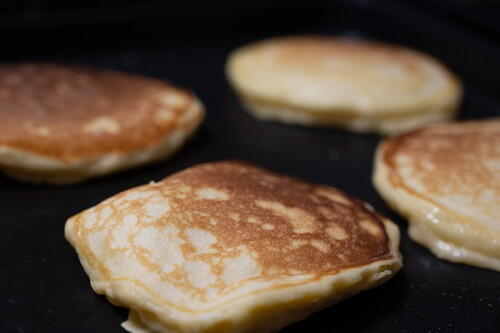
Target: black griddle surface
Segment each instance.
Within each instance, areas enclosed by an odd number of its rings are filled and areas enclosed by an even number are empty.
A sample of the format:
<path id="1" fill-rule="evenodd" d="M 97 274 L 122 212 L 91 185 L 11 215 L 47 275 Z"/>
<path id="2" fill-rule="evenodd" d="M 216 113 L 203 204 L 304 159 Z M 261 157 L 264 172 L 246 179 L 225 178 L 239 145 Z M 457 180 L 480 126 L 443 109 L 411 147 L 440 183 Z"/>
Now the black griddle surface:
<path id="1" fill-rule="evenodd" d="M 302 7 L 295 2 L 286 10 L 270 7 L 220 13 L 208 18 L 199 13 L 191 15 L 185 11 L 167 14 L 162 18 L 132 20 L 129 24 L 74 27 L 65 32 L 42 28 L 5 34 L 0 61 L 43 60 L 107 67 L 166 79 L 194 90 L 207 107 L 207 118 L 196 137 L 174 157 L 167 161 L 78 185 L 63 187 L 38 186 L 16 182 L 0 176 L 0 332 L 123 332 L 119 324 L 126 318 L 127 311 L 111 305 L 105 298 L 94 293 L 74 251 L 63 237 L 64 222 L 68 217 L 85 209 L 120 191 L 154 180 L 159 180 L 172 173 L 202 162 L 230 159 L 246 160 L 279 172 L 314 182 L 332 185 L 373 204 L 377 210 L 394 220 L 401 227 L 404 268 L 388 283 L 337 304 L 283 330 L 284 333 L 301 332 L 500 332 L 500 273 L 440 260 L 407 238 L 405 221 L 388 209 L 371 185 L 372 157 L 380 137 L 373 135 L 357 135 L 334 129 L 319 129 L 285 126 L 257 121 L 245 113 L 227 84 L 224 75 L 224 61 L 229 51 L 247 42 L 275 35 L 298 33 L 319 33 L 371 38 L 411 46 L 436 56 L 450 66 L 465 81 L 466 93 L 460 119 L 500 116 L 500 44 L 426 12 L 392 1 L 341 1 L 334 3 L 314 2 L 312 6 Z"/>

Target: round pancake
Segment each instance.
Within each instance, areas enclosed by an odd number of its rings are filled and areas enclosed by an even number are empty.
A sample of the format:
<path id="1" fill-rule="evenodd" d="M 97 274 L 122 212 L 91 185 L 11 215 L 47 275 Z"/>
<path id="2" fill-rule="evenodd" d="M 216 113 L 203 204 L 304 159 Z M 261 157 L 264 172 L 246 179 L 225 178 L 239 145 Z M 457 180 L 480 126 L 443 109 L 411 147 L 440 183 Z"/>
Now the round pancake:
<path id="1" fill-rule="evenodd" d="M 482 120 L 429 126 L 406 134 L 388 139 L 378 149 L 375 166 L 374 182 L 380 194 L 386 199 L 388 203 L 409 220 L 410 225 L 409 234 L 412 239 L 427 247 L 438 257 L 452 261 L 474 265 L 500 271 L 500 119 Z"/>
<path id="2" fill-rule="evenodd" d="M 12 176 L 27 180 L 54 183 L 70 183 L 166 157 L 175 151 L 196 128 L 203 118 L 203 107 L 196 97 L 190 92 L 161 81 L 135 75 L 106 70 L 47 64 L 27 64 L 0 65 L 0 169 Z"/>
<path id="3" fill-rule="evenodd" d="M 426 123 L 450 119 L 457 110 L 461 96 L 461 85 L 457 78 L 434 58 L 411 49 L 376 42 L 317 36 L 297 36 L 270 39 L 251 44 L 236 50 L 229 55 L 226 68 L 228 79 L 241 97 L 248 110 L 258 118 L 294 124 L 344 127 L 354 131 L 390 134 L 407 130 Z"/>
<path id="4" fill-rule="evenodd" d="M 401 267 L 401 258 L 398 250 L 399 231 L 392 222 L 374 212 L 370 206 L 332 187 L 312 184 L 279 175 L 245 163 L 228 161 L 198 165 L 170 176 L 160 182 L 138 187 L 119 194 L 69 219 L 65 228 L 66 237 L 75 248 L 96 292 L 105 294 L 112 303 L 131 308 L 129 319 L 123 326 L 130 332 L 148 332 L 154 327 L 156 332 L 262 332 L 275 332 L 284 326 L 351 295 L 384 282 Z"/>

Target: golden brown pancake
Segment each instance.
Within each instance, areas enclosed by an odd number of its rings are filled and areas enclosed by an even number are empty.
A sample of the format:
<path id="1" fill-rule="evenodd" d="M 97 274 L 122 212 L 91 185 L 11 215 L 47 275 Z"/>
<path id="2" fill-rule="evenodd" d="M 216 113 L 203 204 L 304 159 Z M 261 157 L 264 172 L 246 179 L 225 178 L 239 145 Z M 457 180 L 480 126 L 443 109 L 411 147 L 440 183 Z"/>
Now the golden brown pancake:
<path id="1" fill-rule="evenodd" d="M 55 183 L 66 183 L 73 182 L 166 157 L 175 151 L 195 129 L 203 118 L 203 107 L 196 97 L 190 92 L 162 81 L 114 71 L 49 64 L 28 64 L 0 65 L 0 169 L 13 176 L 28 180 Z"/>
<path id="2" fill-rule="evenodd" d="M 65 228 L 66 237 L 75 248 L 96 292 L 107 296 L 112 303 L 130 308 L 129 320 L 122 325 L 130 332 L 216 332 L 220 333 L 251 332 L 275 332 L 287 325 L 353 294 L 384 282 L 402 266 L 398 249 L 400 232 L 393 223 L 373 211 L 370 206 L 332 187 L 312 184 L 273 173 L 245 163 L 226 161 L 199 165 L 170 176 L 160 182 L 142 186 L 121 193 L 69 219 Z"/>
<path id="3" fill-rule="evenodd" d="M 226 67 L 228 79 L 242 99 L 248 111 L 259 119 L 311 126 L 336 126 L 359 132 L 378 132 L 384 134 L 391 134 L 414 128 L 426 123 L 450 119 L 456 113 L 461 97 L 461 86 L 459 81 L 442 63 L 427 55 L 408 48 L 377 42 L 320 36 L 292 36 L 270 39 L 250 44 L 234 51 L 229 56 Z"/>
<path id="4" fill-rule="evenodd" d="M 409 220 L 410 225 L 409 234 L 415 241 L 427 247 L 438 257 L 452 261 L 493 269 L 500 270 L 500 119 L 478 121 L 471 121 L 430 126 L 399 136 L 388 139 L 379 147 L 375 166 L 374 181 L 378 190 L 388 203 Z"/>

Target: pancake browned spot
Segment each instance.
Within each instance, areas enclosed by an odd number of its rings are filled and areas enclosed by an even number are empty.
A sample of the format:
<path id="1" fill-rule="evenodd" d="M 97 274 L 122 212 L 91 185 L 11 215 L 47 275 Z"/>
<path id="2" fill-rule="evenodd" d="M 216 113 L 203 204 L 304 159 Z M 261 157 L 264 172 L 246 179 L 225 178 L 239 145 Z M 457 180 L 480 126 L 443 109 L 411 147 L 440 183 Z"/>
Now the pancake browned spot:
<path id="1" fill-rule="evenodd" d="M 461 97 L 462 91 L 460 82 L 444 65 L 430 56 L 408 48 L 378 42 L 319 36 L 292 36 L 264 40 L 244 46 L 232 52 L 227 61 L 226 69 L 228 78 L 249 111 L 259 119 L 311 126 L 336 126 L 355 131 L 389 134 L 400 132 L 428 123 L 450 119 L 457 110 Z"/>
<path id="2" fill-rule="evenodd" d="M 375 184 L 383 197 L 397 210 L 409 219 L 410 224 L 409 233 L 412 238 L 428 248 L 436 255 L 447 260 L 475 265 L 500 271 L 500 180 L 500 119 L 491 119 L 429 126 L 385 141 L 379 148 L 376 161 L 374 178 Z"/>
<path id="3" fill-rule="evenodd" d="M 69 219 L 66 225 L 66 237 L 76 249 L 97 293 L 103 293 L 115 302 L 131 308 L 131 315 L 123 327 L 132 332 L 140 332 L 139 327 L 153 327 L 159 332 L 274 332 L 286 325 L 350 295 L 383 282 L 401 267 L 401 259 L 398 251 L 399 231 L 393 223 L 366 208 L 364 203 L 328 186 L 312 184 L 280 175 L 240 162 L 219 162 L 200 165 L 172 175 L 159 182 L 135 188 L 117 195 Z"/>
<path id="4" fill-rule="evenodd" d="M 191 92 L 154 79 L 107 70 L 47 64 L 10 64 L 0 66 L 0 168 L 7 173 L 22 179 L 58 183 L 73 182 L 166 157 L 175 151 L 197 127 L 203 116 L 203 107 Z"/>

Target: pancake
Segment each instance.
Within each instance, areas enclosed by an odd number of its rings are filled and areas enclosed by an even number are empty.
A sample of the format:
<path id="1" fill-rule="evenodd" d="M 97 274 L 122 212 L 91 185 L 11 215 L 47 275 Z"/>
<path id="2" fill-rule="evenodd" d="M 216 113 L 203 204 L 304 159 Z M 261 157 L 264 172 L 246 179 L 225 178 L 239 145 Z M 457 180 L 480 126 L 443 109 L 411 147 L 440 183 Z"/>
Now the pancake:
<path id="1" fill-rule="evenodd" d="M 259 119 L 311 126 L 335 126 L 358 132 L 377 132 L 383 134 L 392 134 L 405 131 L 427 123 L 451 119 L 458 109 L 462 92 L 460 81 L 436 59 L 412 49 L 376 42 L 317 36 L 295 36 L 270 39 L 254 43 L 235 50 L 230 54 L 226 66 L 227 76 L 248 111 Z"/>
<path id="2" fill-rule="evenodd" d="M 176 151 L 194 131 L 203 118 L 203 107 L 193 93 L 158 80 L 107 70 L 65 66 L 52 64 L 25 64 L 0 65 L 0 171 L 22 180 L 60 184 L 71 183 L 164 158 Z"/>
<path id="3" fill-rule="evenodd" d="M 375 166 L 374 183 L 380 194 L 400 213 L 407 218 L 410 224 L 408 233 L 412 239 L 431 250 L 436 256 L 450 261 L 469 264 L 500 271 L 500 118 L 488 120 L 433 125 L 399 136 L 391 138 L 382 143 L 378 149 Z"/>
<path id="4" fill-rule="evenodd" d="M 170 176 L 160 182 L 138 187 L 116 195 L 68 220 L 65 227 L 66 238 L 74 246 L 96 292 L 107 296 L 112 303 L 130 308 L 129 320 L 122 325 L 128 332 L 209 332 L 226 333 L 275 332 L 286 325 L 358 292 L 382 283 L 392 276 L 401 266 L 398 229 L 392 222 L 376 213 L 370 206 L 332 187 L 312 184 L 279 175 L 242 162 L 225 161 L 198 165 Z"/>

